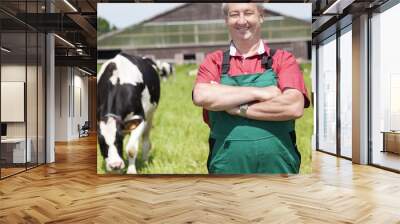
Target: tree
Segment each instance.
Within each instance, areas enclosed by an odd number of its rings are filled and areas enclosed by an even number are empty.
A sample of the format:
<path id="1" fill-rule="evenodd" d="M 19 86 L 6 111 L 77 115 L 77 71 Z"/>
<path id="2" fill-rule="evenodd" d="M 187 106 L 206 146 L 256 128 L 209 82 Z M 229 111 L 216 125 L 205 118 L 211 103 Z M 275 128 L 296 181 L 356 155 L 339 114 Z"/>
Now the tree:
<path id="1" fill-rule="evenodd" d="M 100 35 L 101 35 L 106 33 L 118 29 L 113 25 L 111 26 L 109 22 L 105 19 L 101 17 L 98 17 L 97 20 L 97 34 Z"/>

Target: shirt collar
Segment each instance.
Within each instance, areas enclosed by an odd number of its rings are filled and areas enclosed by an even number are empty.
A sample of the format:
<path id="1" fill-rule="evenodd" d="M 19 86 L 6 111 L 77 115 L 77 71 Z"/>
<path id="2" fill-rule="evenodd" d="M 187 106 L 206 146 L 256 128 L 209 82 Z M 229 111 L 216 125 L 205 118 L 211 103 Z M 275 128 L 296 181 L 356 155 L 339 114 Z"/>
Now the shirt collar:
<path id="1" fill-rule="evenodd" d="M 238 53 L 236 48 L 233 42 L 234 41 L 231 41 L 230 46 L 230 56 L 239 56 L 239 53 Z M 259 45 L 257 52 L 258 55 L 261 55 L 265 53 L 265 48 L 264 44 L 262 40 L 260 40 Z"/>

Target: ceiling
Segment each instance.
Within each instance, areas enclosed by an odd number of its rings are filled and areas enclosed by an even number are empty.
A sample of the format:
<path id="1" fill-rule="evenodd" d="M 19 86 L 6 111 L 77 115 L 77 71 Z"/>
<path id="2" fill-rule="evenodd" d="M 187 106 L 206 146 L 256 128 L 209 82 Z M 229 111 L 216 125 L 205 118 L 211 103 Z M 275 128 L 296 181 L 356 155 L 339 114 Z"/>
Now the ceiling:
<path id="1" fill-rule="evenodd" d="M 0 0 L 0 24 L 2 32 L 2 45 L 14 50 L 7 56 L 7 60 L 22 58 L 27 54 L 29 59 L 35 52 L 43 46 L 30 39 L 35 37 L 28 32 L 37 32 L 41 33 L 46 32 L 55 33 L 55 44 L 56 66 L 77 66 L 94 74 L 96 73 L 96 65 L 97 39 L 96 35 L 97 21 L 97 0 Z M 27 41 L 32 43 L 25 44 L 25 31 L 27 31 Z"/>
<path id="2" fill-rule="evenodd" d="M 308 0 L 307 2 L 312 3 L 312 32 L 313 42 L 316 43 L 322 39 L 323 39 L 335 32 L 337 28 L 341 29 L 348 25 L 352 23 L 352 18 L 369 12 L 375 12 L 375 10 L 387 2 L 389 0 Z"/>

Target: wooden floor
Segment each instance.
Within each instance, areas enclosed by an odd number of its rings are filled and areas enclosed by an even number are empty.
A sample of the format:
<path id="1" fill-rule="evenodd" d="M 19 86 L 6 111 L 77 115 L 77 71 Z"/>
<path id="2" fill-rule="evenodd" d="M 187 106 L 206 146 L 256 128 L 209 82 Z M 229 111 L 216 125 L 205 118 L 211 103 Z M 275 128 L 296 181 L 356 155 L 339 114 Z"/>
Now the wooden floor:
<path id="1" fill-rule="evenodd" d="M 26 170 L 26 168 L 25 167 L 21 168 L 3 168 L 5 167 L 1 168 L 1 176 L 2 178 L 5 177 L 21 172 Z"/>
<path id="2" fill-rule="evenodd" d="M 400 223 L 400 175 L 369 166 L 352 165 L 350 161 L 340 159 L 321 153 L 314 154 L 314 174 L 287 177 L 273 176 L 227 176 L 223 177 L 191 176 L 98 176 L 96 172 L 96 159 L 95 138 L 91 137 L 67 144 L 57 144 L 56 164 L 42 166 L 0 181 L 0 223 L 185 223 L 375 223 Z"/>
<path id="3" fill-rule="evenodd" d="M 36 165 L 38 164 L 29 164 L 28 162 L 27 167 L 25 167 L 25 164 L 18 164 L 18 167 L 2 167 L 1 170 L 1 178 L 3 178 L 19 173 L 24 171 L 28 169 L 32 169 L 38 166 Z"/>
<path id="4" fill-rule="evenodd" d="M 387 152 L 375 151 L 373 155 L 373 160 L 374 164 L 375 164 L 388 167 L 393 169 L 400 170 L 400 154 L 393 153 L 391 152 Z"/>

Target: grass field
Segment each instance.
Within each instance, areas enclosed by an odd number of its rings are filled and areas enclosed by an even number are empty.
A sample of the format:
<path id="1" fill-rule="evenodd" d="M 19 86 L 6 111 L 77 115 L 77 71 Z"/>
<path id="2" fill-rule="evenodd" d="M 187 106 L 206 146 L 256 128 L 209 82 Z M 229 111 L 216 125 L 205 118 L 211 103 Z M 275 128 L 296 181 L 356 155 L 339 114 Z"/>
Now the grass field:
<path id="1" fill-rule="evenodd" d="M 143 174 L 207 174 L 206 162 L 208 155 L 208 137 L 209 131 L 208 127 L 202 120 L 202 109 L 194 106 L 191 99 L 191 92 L 193 87 L 195 76 L 187 76 L 188 71 L 196 68 L 196 65 L 184 65 L 176 67 L 176 75 L 167 81 L 161 83 L 161 97 L 159 105 L 154 117 L 153 128 L 151 134 L 152 148 L 149 161 L 146 163 L 141 160 L 141 151 L 136 162 L 138 173 Z M 311 136 L 313 128 L 313 115 L 312 108 L 306 109 L 303 117 L 296 122 L 297 143 L 302 156 L 301 173 L 311 173 Z M 311 64 L 302 65 L 303 72 L 305 70 L 305 79 L 308 90 L 311 90 L 311 81 L 310 76 Z M 104 162 L 98 149 L 97 168 L 98 173 L 104 173 Z"/>

